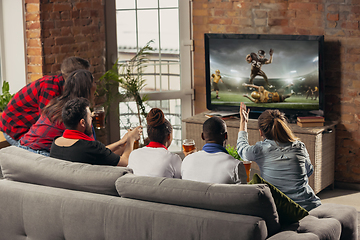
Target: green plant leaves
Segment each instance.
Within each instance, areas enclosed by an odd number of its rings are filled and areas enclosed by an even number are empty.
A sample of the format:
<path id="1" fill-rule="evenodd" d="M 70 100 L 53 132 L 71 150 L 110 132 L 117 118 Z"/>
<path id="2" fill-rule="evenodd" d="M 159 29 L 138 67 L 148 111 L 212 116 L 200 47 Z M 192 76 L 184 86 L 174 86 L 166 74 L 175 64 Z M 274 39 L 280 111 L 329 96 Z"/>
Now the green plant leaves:
<path id="1" fill-rule="evenodd" d="M 236 159 L 241 160 L 239 161 L 243 161 L 240 156 L 239 156 L 237 151 L 236 148 L 228 144 L 226 147 L 226 149 L 230 155 Z"/>
<path id="2" fill-rule="evenodd" d="M 6 107 L 7 105 L 14 95 L 15 94 L 10 94 L 9 89 L 9 83 L 5 81 L 3 83 L 2 90 L 2 94 L 0 96 L 0 111 L 3 111 Z"/>

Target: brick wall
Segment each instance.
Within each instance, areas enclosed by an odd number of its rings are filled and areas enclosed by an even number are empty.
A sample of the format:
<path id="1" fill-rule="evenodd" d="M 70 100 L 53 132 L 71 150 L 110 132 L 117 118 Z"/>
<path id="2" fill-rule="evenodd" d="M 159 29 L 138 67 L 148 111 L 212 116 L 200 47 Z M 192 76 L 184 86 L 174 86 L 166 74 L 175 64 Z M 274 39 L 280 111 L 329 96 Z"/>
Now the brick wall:
<path id="1" fill-rule="evenodd" d="M 89 60 L 92 67 L 90 69 L 96 80 L 105 72 L 105 33 L 104 4 L 102 0 L 25 0 L 26 27 L 27 45 L 28 77 L 27 81 L 30 82 L 35 80 L 45 74 L 58 74 L 60 71 L 60 66 L 63 60 L 70 56 L 77 56 Z"/>
<path id="2" fill-rule="evenodd" d="M 336 165 L 335 180 L 339 182 L 360 183 L 360 60 L 360 33 L 359 29 L 360 11 L 360 0 L 333 0 L 329 1 L 315 0 L 300 1 L 290 0 L 244 0 L 240 1 L 220 0 L 193 0 L 193 24 L 195 45 L 194 62 L 195 110 L 196 114 L 206 110 L 206 106 L 204 77 L 205 73 L 204 56 L 204 33 L 280 34 L 301 35 L 325 35 L 325 64 L 326 118 L 330 120 L 338 120 L 336 144 Z"/>

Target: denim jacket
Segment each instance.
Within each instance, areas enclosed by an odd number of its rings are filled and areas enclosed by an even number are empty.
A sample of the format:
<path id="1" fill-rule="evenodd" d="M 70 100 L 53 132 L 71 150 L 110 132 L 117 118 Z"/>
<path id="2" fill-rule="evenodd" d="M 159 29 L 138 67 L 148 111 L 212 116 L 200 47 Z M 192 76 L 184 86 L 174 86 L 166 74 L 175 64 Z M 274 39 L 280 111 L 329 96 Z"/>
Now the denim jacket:
<path id="1" fill-rule="evenodd" d="M 248 134 L 244 131 L 238 132 L 237 151 L 240 157 L 247 160 L 256 162 L 259 166 L 262 178 L 271 183 L 290 198 L 308 211 L 322 204 L 319 199 L 315 194 L 313 190 L 308 183 L 308 178 L 313 172 L 313 167 L 309 158 L 309 155 L 304 143 L 300 141 L 296 141 L 291 143 L 280 143 L 266 139 L 257 143 L 251 147 L 248 142 Z"/>

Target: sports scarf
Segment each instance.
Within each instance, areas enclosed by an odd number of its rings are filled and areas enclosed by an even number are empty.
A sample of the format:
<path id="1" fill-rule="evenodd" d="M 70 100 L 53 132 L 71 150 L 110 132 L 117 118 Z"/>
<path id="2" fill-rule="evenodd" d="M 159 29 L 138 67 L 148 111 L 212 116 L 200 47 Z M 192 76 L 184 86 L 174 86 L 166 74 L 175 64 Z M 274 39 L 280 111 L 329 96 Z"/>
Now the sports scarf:
<path id="1" fill-rule="evenodd" d="M 221 152 L 228 153 L 228 151 L 222 146 L 218 144 L 214 143 L 207 143 L 203 146 L 202 150 L 208 153 L 214 153 Z"/>
<path id="2" fill-rule="evenodd" d="M 63 134 L 64 139 L 65 138 L 72 139 L 79 139 L 89 141 L 93 141 L 93 139 L 85 134 L 77 130 L 72 130 L 66 129 Z"/>
<path id="3" fill-rule="evenodd" d="M 166 148 L 164 149 L 168 150 L 163 144 L 156 142 L 151 141 L 146 147 L 159 148 Z"/>

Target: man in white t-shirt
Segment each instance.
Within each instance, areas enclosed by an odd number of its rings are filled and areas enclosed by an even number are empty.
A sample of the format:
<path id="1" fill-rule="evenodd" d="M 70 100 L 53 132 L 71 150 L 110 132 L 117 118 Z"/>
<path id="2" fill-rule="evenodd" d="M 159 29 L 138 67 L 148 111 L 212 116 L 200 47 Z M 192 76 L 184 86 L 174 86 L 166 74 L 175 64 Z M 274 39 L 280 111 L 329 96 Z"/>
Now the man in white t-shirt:
<path id="1" fill-rule="evenodd" d="M 190 154 L 184 158 L 181 168 L 182 179 L 204 182 L 211 183 L 235 184 L 246 183 L 247 177 L 245 168 L 242 162 L 232 157 L 224 147 L 227 139 L 227 130 L 226 123 L 221 118 L 213 117 L 206 120 L 203 125 L 202 139 L 206 141 L 206 143 L 200 151 Z"/>

